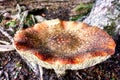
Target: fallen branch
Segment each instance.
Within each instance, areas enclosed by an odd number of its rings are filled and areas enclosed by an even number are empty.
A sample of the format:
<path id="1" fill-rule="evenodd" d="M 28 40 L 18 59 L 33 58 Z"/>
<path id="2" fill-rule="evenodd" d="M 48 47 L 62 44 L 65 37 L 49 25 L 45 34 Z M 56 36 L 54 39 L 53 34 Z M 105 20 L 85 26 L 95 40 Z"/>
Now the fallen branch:
<path id="1" fill-rule="evenodd" d="M 0 45 L 0 52 L 9 51 L 15 50 L 16 49 L 12 46 L 14 45 Z"/>
<path id="2" fill-rule="evenodd" d="M 15 50 L 15 49 L 12 44 L 11 46 L 9 42 L 0 40 L 0 44 L 1 43 L 6 45 L 0 45 L 0 52 L 9 51 Z M 0 25 L 0 32 L 5 36 L 12 42 L 13 42 L 13 40 L 12 36 L 11 36 L 5 31 L 4 30 Z"/>
<path id="3" fill-rule="evenodd" d="M 11 44 L 9 42 L 0 40 L 0 43 L 8 45 Z"/>
<path id="4" fill-rule="evenodd" d="M 4 30 L 0 25 L 0 32 L 5 36 L 12 42 L 13 42 L 13 40 L 12 36 L 11 36 L 5 31 Z"/>

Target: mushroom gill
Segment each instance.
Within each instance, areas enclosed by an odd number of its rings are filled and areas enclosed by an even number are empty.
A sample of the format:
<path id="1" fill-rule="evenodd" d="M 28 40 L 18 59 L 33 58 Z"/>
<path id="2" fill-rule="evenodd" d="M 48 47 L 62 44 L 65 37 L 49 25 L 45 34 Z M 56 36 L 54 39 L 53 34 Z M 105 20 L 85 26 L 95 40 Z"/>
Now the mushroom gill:
<path id="1" fill-rule="evenodd" d="M 56 72 L 61 74 L 67 69 L 73 69 L 71 70 L 81 69 L 92 66 L 96 64 L 106 60 L 108 58 L 113 54 L 114 54 L 115 48 L 115 43 L 113 39 L 104 31 L 96 27 L 87 25 L 87 24 L 79 22 L 67 21 L 62 21 L 58 19 L 54 19 L 56 20 L 50 20 L 39 23 L 30 28 L 24 29 L 17 31 L 17 32 L 14 37 L 14 41 L 13 44 L 16 49 L 21 56 L 30 62 L 33 62 L 38 64 L 43 67 L 53 69 L 55 69 Z"/>

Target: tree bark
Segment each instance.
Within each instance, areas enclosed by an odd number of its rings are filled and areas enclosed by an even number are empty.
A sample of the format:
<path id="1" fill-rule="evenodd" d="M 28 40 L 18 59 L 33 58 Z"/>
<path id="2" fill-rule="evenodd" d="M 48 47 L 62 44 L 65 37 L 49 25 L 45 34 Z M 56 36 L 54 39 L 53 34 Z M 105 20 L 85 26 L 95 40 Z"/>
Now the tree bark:
<path id="1" fill-rule="evenodd" d="M 89 15 L 83 22 L 87 23 L 93 26 L 97 26 L 102 29 L 105 29 L 106 26 L 112 26 L 114 30 L 110 30 L 113 31 L 116 33 L 120 33 L 120 0 L 96 0 L 95 4 L 92 9 Z"/>

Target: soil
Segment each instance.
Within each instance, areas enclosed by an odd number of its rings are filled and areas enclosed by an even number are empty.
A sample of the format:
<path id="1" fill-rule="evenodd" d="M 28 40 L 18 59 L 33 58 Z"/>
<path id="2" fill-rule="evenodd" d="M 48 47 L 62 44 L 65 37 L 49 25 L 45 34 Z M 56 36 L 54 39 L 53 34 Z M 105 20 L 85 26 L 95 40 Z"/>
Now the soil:
<path id="1" fill-rule="evenodd" d="M 43 68 L 43 79 L 46 80 L 120 80 L 120 37 L 119 35 L 117 39 L 115 39 L 117 45 L 116 48 L 115 54 L 113 55 L 107 60 L 101 63 L 91 67 L 85 69 L 79 70 L 73 70 L 75 71 L 68 70 L 67 69 L 66 74 L 59 78 L 56 75 L 53 69 L 47 69 Z M 59 18 L 63 20 L 69 20 L 69 19 L 71 15 L 67 14 L 71 12 L 71 8 L 72 9 L 79 3 L 76 3 L 80 0 L 74 0 L 63 2 L 44 2 L 40 2 L 37 0 L 29 0 L 31 1 L 23 0 L 5 0 L 4 2 L 0 2 L 0 12 L 4 10 L 10 10 L 14 8 L 15 8 L 16 4 L 19 3 L 22 5 L 27 5 L 29 4 L 28 8 L 32 9 L 37 8 L 44 8 L 44 6 L 47 10 L 47 12 L 43 13 L 46 15 L 44 16 L 46 19 L 50 19 Z M 27 65 L 24 60 L 20 57 L 18 53 L 14 50 L 15 51 L 5 52 L 0 52 L 0 80 L 37 80 L 39 79 L 34 73 Z M 0 40 L 10 41 L 5 36 L 0 33 Z"/>

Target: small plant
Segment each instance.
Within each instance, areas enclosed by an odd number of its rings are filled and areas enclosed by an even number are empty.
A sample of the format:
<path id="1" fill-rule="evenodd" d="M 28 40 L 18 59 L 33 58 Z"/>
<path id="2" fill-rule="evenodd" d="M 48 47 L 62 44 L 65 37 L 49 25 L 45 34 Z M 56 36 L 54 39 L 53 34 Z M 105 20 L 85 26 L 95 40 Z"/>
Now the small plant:
<path id="1" fill-rule="evenodd" d="M 15 27 L 16 25 L 16 21 L 15 20 L 10 20 L 12 21 L 8 21 L 6 24 L 7 27 Z"/>
<path id="2" fill-rule="evenodd" d="M 28 15 L 24 21 L 24 24 L 27 26 L 32 26 L 36 23 L 36 19 L 35 18 L 32 14 L 28 14 Z"/>

